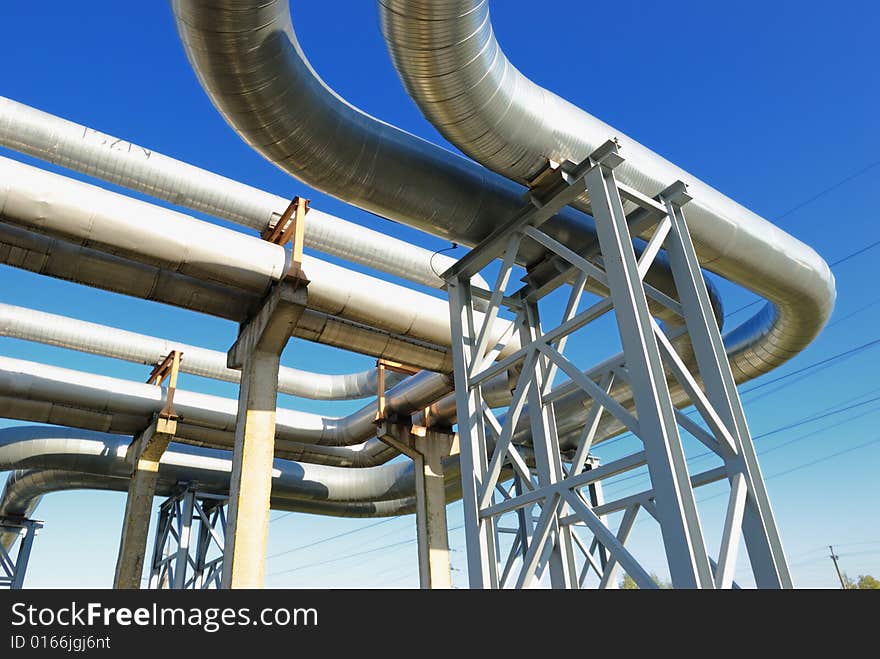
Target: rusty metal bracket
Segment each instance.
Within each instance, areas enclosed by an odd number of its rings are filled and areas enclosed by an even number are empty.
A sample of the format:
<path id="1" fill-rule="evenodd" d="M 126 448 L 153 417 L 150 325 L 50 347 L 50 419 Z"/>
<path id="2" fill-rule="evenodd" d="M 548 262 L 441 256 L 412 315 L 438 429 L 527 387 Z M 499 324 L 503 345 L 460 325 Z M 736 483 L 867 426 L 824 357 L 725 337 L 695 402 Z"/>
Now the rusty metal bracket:
<path id="1" fill-rule="evenodd" d="M 385 387 L 386 379 L 385 374 L 387 370 L 397 373 L 407 375 L 413 375 L 420 372 L 420 368 L 402 363 L 380 358 L 377 362 L 378 377 L 377 378 L 377 413 L 375 421 L 379 422 L 386 419 L 386 406 Z"/>
<path id="2" fill-rule="evenodd" d="M 304 241 L 305 217 L 310 208 L 310 200 L 296 195 L 275 224 L 267 227 L 261 234 L 261 239 L 283 246 L 288 242 L 292 243 L 291 266 L 285 278 L 298 286 L 306 286 L 310 283 L 302 269 L 302 264 Z"/>
<path id="3" fill-rule="evenodd" d="M 178 418 L 174 410 L 173 403 L 174 394 L 176 389 L 180 365 L 183 353 L 174 349 L 160 362 L 153 368 L 147 380 L 147 384 L 154 384 L 161 387 L 167 378 L 168 382 L 166 401 L 164 406 L 158 416 L 163 419 L 175 420 Z"/>

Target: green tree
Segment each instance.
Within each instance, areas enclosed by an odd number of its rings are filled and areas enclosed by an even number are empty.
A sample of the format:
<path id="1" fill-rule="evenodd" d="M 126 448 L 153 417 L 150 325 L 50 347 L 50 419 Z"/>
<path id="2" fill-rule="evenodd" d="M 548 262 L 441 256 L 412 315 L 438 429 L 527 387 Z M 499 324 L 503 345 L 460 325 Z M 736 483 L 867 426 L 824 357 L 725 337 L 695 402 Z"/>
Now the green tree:
<path id="1" fill-rule="evenodd" d="M 855 586 L 856 589 L 880 589 L 880 581 L 871 575 L 859 575 L 858 581 Z"/>
<path id="2" fill-rule="evenodd" d="M 880 581 L 871 575 L 859 575 L 857 580 L 852 579 L 844 572 L 843 577 L 844 584 L 846 589 L 880 589 Z"/>
<path id="3" fill-rule="evenodd" d="M 627 574 L 619 584 L 619 588 L 624 590 L 633 589 L 639 589 L 639 588 L 634 579 Z M 655 573 L 651 573 L 651 578 L 657 585 L 661 589 L 672 589 L 672 586 L 670 582 L 662 582 Z"/>
<path id="4" fill-rule="evenodd" d="M 636 583 L 634 579 L 627 574 L 624 577 L 620 584 L 620 589 L 626 590 L 633 589 L 639 589 L 639 587 Z"/>

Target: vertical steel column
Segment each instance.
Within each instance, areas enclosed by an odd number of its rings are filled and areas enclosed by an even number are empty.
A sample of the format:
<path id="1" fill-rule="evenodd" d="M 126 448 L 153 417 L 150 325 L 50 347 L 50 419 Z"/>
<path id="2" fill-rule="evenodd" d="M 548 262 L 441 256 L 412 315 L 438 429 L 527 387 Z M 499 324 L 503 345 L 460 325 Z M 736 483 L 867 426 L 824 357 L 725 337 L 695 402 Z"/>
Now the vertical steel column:
<path id="1" fill-rule="evenodd" d="M 483 401 L 478 387 L 471 387 L 469 374 L 474 357 L 477 338 L 474 331 L 472 298 L 469 276 L 451 278 L 447 283 L 450 311 L 454 379 L 461 461 L 461 474 L 469 582 L 472 589 L 499 588 L 495 523 L 492 518 L 481 518 L 479 500 L 488 464 L 482 409 Z"/>
<path id="2" fill-rule="evenodd" d="M 553 403 L 544 403 L 542 393 L 545 389 L 545 373 L 551 368 L 544 355 L 539 355 L 536 360 L 533 377 L 527 396 L 538 487 L 551 486 L 563 480 L 565 475 L 562 469 Z M 566 506 L 559 496 L 552 500 L 545 501 L 545 506 L 559 507 L 550 523 L 549 558 L 551 587 L 558 589 L 570 589 L 576 587 L 576 575 L 570 527 L 559 525 L 558 518 Z M 523 302 L 524 312 L 520 329 L 521 344 L 525 346 L 534 342 L 543 334 L 537 302 Z M 530 579 L 534 575 L 523 575 Z"/>
<path id="3" fill-rule="evenodd" d="M 737 477 L 742 476 L 745 494 L 741 512 L 743 534 L 756 584 L 760 588 L 792 588 L 793 584 L 750 433 L 741 401 L 709 299 L 681 206 L 689 200 L 683 185 L 675 184 L 659 195 L 666 205 L 671 227 L 665 245 L 683 309 L 685 322 L 708 400 L 730 433 L 735 453 L 723 442 L 719 443 L 732 489 L 737 486 Z M 738 544 L 737 528 L 732 528 L 733 536 L 724 540 Z"/>
<path id="4" fill-rule="evenodd" d="M 181 510 L 177 518 L 178 526 L 178 546 L 174 561 L 175 566 L 171 588 L 177 590 L 185 589 L 187 571 L 190 560 L 189 556 L 193 522 L 193 516 L 195 505 L 195 491 L 189 488 L 183 493 Z"/>
<path id="5" fill-rule="evenodd" d="M 611 166 L 600 163 L 587 172 L 586 179 L 606 274 L 613 303 L 640 428 L 655 496 L 657 513 L 673 584 L 679 588 L 713 588 L 714 580 L 705 545 L 666 378 L 625 214 Z"/>
<path id="6" fill-rule="evenodd" d="M 616 142 L 607 142 L 581 164 L 566 163 L 541 178 L 541 186 L 531 191 L 531 203 L 444 273 L 449 292 L 469 569 L 472 587 L 496 588 L 507 583 L 519 551 L 523 559 L 515 587 L 528 587 L 549 566 L 552 587 L 579 587 L 591 570 L 599 574 L 599 588 L 614 587 L 617 569 L 625 570 L 643 589 L 657 586 L 625 545 L 641 509 L 658 521 L 670 573 L 676 588 L 737 588 L 733 579 L 739 541 L 744 537 L 758 587 L 786 587 L 792 584 L 731 370 L 681 208 L 689 200 L 679 182 L 653 199 L 615 180 L 613 170 L 622 162 Z M 587 192 L 596 224 L 600 255 L 587 258 L 538 229 L 554 211 Z M 613 309 L 623 351 L 584 372 L 563 354 L 569 336 Z M 717 563 L 708 556 L 693 489 L 726 478 L 731 486 Z M 590 462 L 590 454 L 603 413 L 608 414 L 642 441 L 643 449 L 600 466 Z M 566 440 L 578 438 L 568 468 L 563 470 L 554 405 L 578 389 L 592 402 L 581 429 L 568 427 Z M 602 479 L 647 465 L 652 488 L 605 503 L 602 497 Z M 520 370 L 506 415 L 501 422 L 481 399 L 482 384 L 513 369 Z M 499 360 L 504 340 L 490 350 L 488 334 L 502 303 L 516 314 L 521 347 Z M 529 270 L 519 290 L 506 293 L 512 263 L 523 238 L 546 248 L 549 256 Z M 688 472 L 679 425 L 722 459 L 724 465 L 691 476 Z M 546 332 L 541 325 L 538 302 L 562 286 L 572 287 L 560 324 Z M 645 281 L 656 255 L 666 247 L 680 301 Z M 495 520 L 513 512 L 518 518 L 516 536 L 499 579 Z M 675 408 L 668 377 L 675 377 L 706 422 L 706 429 Z M 502 268 L 492 291 L 472 290 L 468 279 L 503 254 Z M 636 258 L 629 222 L 641 233 L 657 226 L 640 256 Z M 691 345 L 700 376 L 694 375 L 676 346 L 679 340 Z M 477 333 L 472 298 L 489 298 L 489 307 Z M 653 318 L 648 299 L 671 312 L 665 329 Z M 580 311 L 581 295 L 588 289 L 601 300 Z M 523 405 L 528 408 L 530 442 L 521 437 Z M 571 542 L 576 542 L 585 559 L 578 576 Z M 608 528 L 608 515 L 625 512 L 616 532 Z M 571 379 L 567 384 L 551 389 L 558 368 Z M 628 385 L 631 403 L 617 393 L 615 381 Z M 510 491 L 499 484 L 502 473 L 515 475 Z M 622 198 L 637 208 L 627 218 Z M 532 451 L 528 465 L 520 453 L 527 445 Z M 577 531 L 593 533 L 589 546 Z M 541 511 L 533 527 L 531 509 Z"/>
<path id="7" fill-rule="evenodd" d="M 171 527 L 174 517 L 173 499 L 169 499 L 159 508 L 156 530 L 156 535 L 153 549 L 149 582 L 149 589 L 158 589 L 169 586 L 170 582 L 163 583 L 167 578 L 168 560 L 163 557 L 169 539 L 171 535 Z"/>

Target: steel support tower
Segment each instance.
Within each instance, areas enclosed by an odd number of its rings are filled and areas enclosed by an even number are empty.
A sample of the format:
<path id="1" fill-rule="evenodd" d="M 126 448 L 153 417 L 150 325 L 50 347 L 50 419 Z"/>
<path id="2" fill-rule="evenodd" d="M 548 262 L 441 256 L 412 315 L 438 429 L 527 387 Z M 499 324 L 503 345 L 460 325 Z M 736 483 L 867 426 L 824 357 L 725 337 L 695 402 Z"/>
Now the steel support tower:
<path id="1" fill-rule="evenodd" d="M 149 583 L 149 589 L 220 589 L 223 558 L 226 536 L 226 511 L 228 497 L 200 492 L 194 484 L 183 486 L 160 506 Z"/>
<path id="2" fill-rule="evenodd" d="M 616 142 L 607 142 L 582 163 L 553 164 L 534 184 L 521 211 L 443 274 L 449 295 L 469 577 L 471 588 L 535 587 L 543 584 L 556 588 L 615 587 L 621 568 L 643 589 L 657 586 L 646 566 L 626 545 L 641 510 L 656 522 L 674 588 L 732 588 L 739 544 L 745 545 L 756 586 L 764 588 L 791 588 L 791 579 L 738 392 L 682 209 L 689 200 L 684 183 L 676 182 L 653 198 L 615 180 L 614 170 L 624 162 Z M 541 229 L 543 223 L 576 199 L 587 203 L 596 224 L 597 244 L 576 252 Z M 695 488 L 726 479 L 727 513 L 713 525 L 721 528 L 717 553 L 710 557 L 694 493 Z M 621 352 L 584 371 L 571 360 L 586 351 L 571 339 L 587 337 L 586 345 L 594 350 L 598 334 L 587 327 L 613 312 Z M 596 438 L 626 431 L 637 437 L 636 451 L 591 468 L 588 462 Z M 651 485 L 637 494 L 601 502 L 594 488 L 613 475 L 646 472 Z M 506 414 L 495 414 L 483 400 L 481 386 L 509 372 L 518 373 Z M 646 275 L 663 249 L 676 290 L 663 292 L 648 283 Z M 718 466 L 690 475 L 683 440 L 707 449 Z M 510 283 L 523 247 L 539 244 L 548 256 L 528 269 L 516 287 Z M 471 277 L 499 259 L 501 264 L 491 292 L 471 286 Z M 499 344 L 489 345 L 495 324 L 510 323 Z M 486 312 L 474 311 L 474 297 L 489 301 Z M 632 236 L 647 240 L 637 254 Z M 695 417 L 680 411 L 689 403 L 695 407 Z M 514 321 L 498 317 L 503 306 Z M 519 347 L 510 349 L 511 337 L 519 336 Z"/>
<path id="3" fill-rule="evenodd" d="M 0 517 L 0 534 L 15 533 L 19 536 L 17 553 L 13 553 L 13 545 L 8 550 L 0 543 L 0 588 L 6 588 L 17 590 L 23 587 L 33 542 L 38 530 L 43 527 L 43 522 L 20 517 Z"/>

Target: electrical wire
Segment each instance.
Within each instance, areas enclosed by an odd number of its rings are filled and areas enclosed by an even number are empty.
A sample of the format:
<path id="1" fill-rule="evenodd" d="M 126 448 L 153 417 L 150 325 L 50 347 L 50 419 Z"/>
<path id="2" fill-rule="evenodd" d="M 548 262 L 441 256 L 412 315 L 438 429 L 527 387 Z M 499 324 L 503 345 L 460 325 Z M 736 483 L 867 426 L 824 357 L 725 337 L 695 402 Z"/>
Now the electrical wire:
<path id="1" fill-rule="evenodd" d="M 275 576 L 314 567 L 318 567 L 329 564 L 374 553 L 379 551 L 401 547 L 405 545 L 410 545 L 415 543 L 416 539 L 409 538 L 405 540 L 380 546 L 373 548 L 327 559 L 313 563 L 271 573 L 266 576 L 269 577 Z M 450 532 L 462 527 L 449 528 Z M 394 520 L 400 518 L 390 518 Z"/>
<path id="2" fill-rule="evenodd" d="M 383 519 L 360 528 L 354 529 L 318 540 L 267 556 L 267 560 L 269 560 L 298 551 L 313 547 L 320 544 L 358 533 L 394 521 L 404 519 L 401 517 L 392 517 Z"/>

